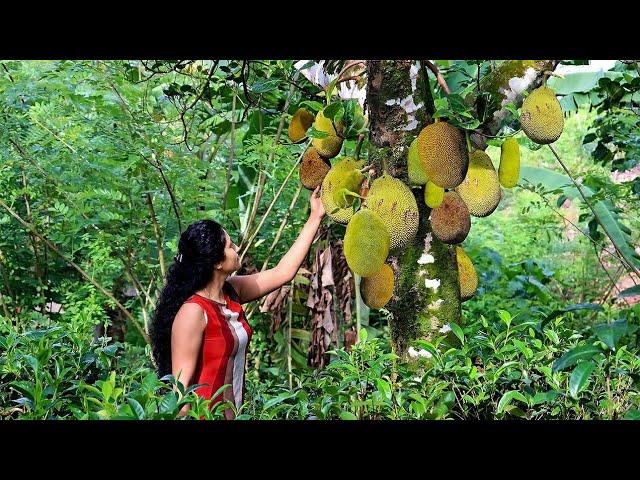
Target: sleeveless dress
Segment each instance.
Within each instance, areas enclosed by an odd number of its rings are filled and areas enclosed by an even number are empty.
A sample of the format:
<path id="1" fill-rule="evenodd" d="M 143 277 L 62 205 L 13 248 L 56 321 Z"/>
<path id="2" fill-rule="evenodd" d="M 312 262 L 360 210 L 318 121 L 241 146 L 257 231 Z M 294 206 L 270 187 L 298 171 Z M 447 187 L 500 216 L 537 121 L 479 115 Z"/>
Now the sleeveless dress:
<path id="1" fill-rule="evenodd" d="M 192 295 L 184 303 L 196 303 L 204 310 L 206 325 L 193 380 L 194 384 L 205 384 L 195 390 L 196 394 L 206 399 L 210 399 L 225 384 L 229 385 L 211 401 L 211 407 L 221 401 L 230 401 L 238 407 L 242 405 L 245 391 L 244 384 L 245 369 L 247 348 L 251 338 L 252 330 L 247 321 L 238 297 L 233 287 L 227 283 L 223 289 L 226 306 L 197 294 Z M 234 415 L 232 409 L 225 409 L 225 418 L 232 419 Z"/>

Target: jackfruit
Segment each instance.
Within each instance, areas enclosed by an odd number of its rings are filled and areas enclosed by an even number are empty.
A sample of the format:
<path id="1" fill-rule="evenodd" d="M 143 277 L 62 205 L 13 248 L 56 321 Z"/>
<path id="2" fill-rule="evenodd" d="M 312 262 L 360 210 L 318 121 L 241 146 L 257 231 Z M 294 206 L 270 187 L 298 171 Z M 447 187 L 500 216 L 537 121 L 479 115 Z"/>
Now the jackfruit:
<path id="1" fill-rule="evenodd" d="M 501 185 L 506 188 L 511 188 L 515 186 L 519 180 L 520 170 L 520 160 L 519 143 L 514 137 L 510 137 L 504 141 L 501 147 L 501 154 L 498 174 Z"/>
<path id="2" fill-rule="evenodd" d="M 363 278 L 360 287 L 363 301 L 369 308 L 376 309 L 382 308 L 388 303 L 392 296 L 394 287 L 394 273 L 392 267 L 385 263 L 380 270 L 370 277 Z"/>
<path id="3" fill-rule="evenodd" d="M 342 209 L 351 207 L 353 204 L 356 197 L 353 195 L 349 195 L 349 192 L 356 194 L 359 194 L 360 188 L 365 177 L 359 170 L 354 169 L 346 173 L 343 179 L 341 187 L 333 190 L 333 200 L 337 207 Z"/>
<path id="4" fill-rule="evenodd" d="M 344 254 L 348 265 L 354 272 L 363 277 L 372 276 L 382 268 L 389 252 L 390 242 L 389 234 L 383 220 L 378 214 L 367 208 L 363 208 L 354 214 L 347 226 L 344 238 Z"/>
<path id="5" fill-rule="evenodd" d="M 408 173 L 409 183 L 413 185 L 423 185 L 427 183 L 428 179 L 425 169 L 418 152 L 418 137 L 416 137 L 410 145 L 408 153 Z"/>
<path id="6" fill-rule="evenodd" d="M 324 178 L 332 166 L 324 159 L 320 156 L 314 147 L 309 147 L 304 154 L 299 169 L 300 179 L 305 188 L 312 190 L 322 183 Z"/>
<path id="7" fill-rule="evenodd" d="M 418 152 L 428 179 L 437 185 L 447 189 L 453 189 L 463 181 L 467 172 L 469 161 L 467 146 L 463 133 L 458 129 L 445 122 L 436 122 L 425 127 L 418 136 Z"/>
<path id="8" fill-rule="evenodd" d="M 461 243 L 468 235 L 471 225 L 469 210 L 459 194 L 454 191 L 449 191 L 444 194 L 443 202 L 436 208 L 432 210 L 430 218 L 431 226 L 433 234 L 441 241 L 448 244 L 454 244 Z"/>
<path id="9" fill-rule="evenodd" d="M 312 144 L 317 150 L 319 154 L 326 158 L 332 158 L 338 155 L 342 146 L 343 140 L 339 135 L 342 131 L 343 125 L 339 122 L 337 123 L 335 129 L 332 120 L 324 116 L 323 111 L 319 111 L 315 118 L 314 129 L 327 133 L 329 136 L 322 138 L 315 138 L 312 140 Z"/>
<path id="10" fill-rule="evenodd" d="M 306 133 L 313 123 L 314 119 L 313 114 L 304 108 L 300 108 L 293 115 L 288 128 L 288 136 L 293 143 L 296 143 L 302 140 L 306 137 Z"/>
<path id="11" fill-rule="evenodd" d="M 340 208 L 336 203 L 334 199 L 334 194 L 342 188 L 354 178 L 354 171 L 360 168 L 364 165 L 363 161 L 357 162 L 352 158 L 346 157 L 333 165 L 322 181 L 321 198 L 326 214 L 336 222 L 344 224 L 348 223 L 354 214 L 352 206 L 345 208 Z M 353 183 L 351 183 L 350 187 L 354 187 Z M 358 190 L 350 190 L 357 193 Z"/>
<path id="12" fill-rule="evenodd" d="M 525 99 L 522 105 L 520 118 L 522 129 L 529 139 L 538 144 L 547 144 L 555 142 L 560 136 L 563 130 L 564 120 L 562 109 L 557 99 L 553 90 L 547 87 L 539 87 L 531 92 Z"/>
<path id="13" fill-rule="evenodd" d="M 410 188 L 400 180 L 386 174 L 384 174 L 373 181 L 366 198 L 365 205 L 370 209 L 379 214 L 387 228 L 391 239 L 391 249 L 401 248 L 407 245 L 417 233 L 419 218 L 417 202 Z"/>
<path id="14" fill-rule="evenodd" d="M 425 187 L 424 196 L 425 201 L 426 205 L 432 208 L 436 208 L 442 203 L 444 196 L 444 189 L 430 181 L 428 181 Z"/>
<path id="15" fill-rule="evenodd" d="M 479 282 L 477 273 L 471 260 L 461 247 L 456 246 L 456 253 L 458 268 L 458 272 L 460 289 L 461 301 L 467 301 L 475 295 Z"/>
<path id="16" fill-rule="evenodd" d="M 455 189 L 467 206 L 471 215 L 478 217 L 485 217 L 491 214 L 497 207 L 501 199 L 501 190 L 498 176 L 493 165 L 490 157 L 482 150 L 474 150 L 470 155 L 470 159 L 469 168 L 464 181 Z"/>

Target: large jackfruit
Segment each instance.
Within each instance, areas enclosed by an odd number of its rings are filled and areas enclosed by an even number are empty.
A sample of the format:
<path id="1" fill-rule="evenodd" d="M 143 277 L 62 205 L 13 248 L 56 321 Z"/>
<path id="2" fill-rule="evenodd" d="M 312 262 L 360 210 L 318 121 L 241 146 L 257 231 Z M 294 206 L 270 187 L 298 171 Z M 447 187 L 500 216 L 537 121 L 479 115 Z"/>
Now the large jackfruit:
<path id="1" fill-rule="evenodd" d="M 425 169 L 418 152 L 418 136 L 412 142 L 409 147 L 407 164 L 408 166 L 408 173 L 409 183 L 412 185 L 423 185 L 427 183 L 428 179 Z"/>
<path id="2" fill-rule="evenodd" d="M 382 267 L 389 253 L 390 239 L 386 226 L 378 214 L 364 207 L 354 214 L 347 226 L 344 238 L 344 252 L 347 263 L 354 272 L 363 277 L 368 277 L 378 272 Z"/>
<path id="3" fill-rule="evenodd" d="M 392 267 L 385 263 L 379 271 L 369 277 L 363 278 L 360 287 L 363 301 L 369 308 L 376 309 L 384 307 L 392 297 L 394 288 L 394 273 Z"/>
<path id="4" fill-rule="evenodd" d="M 448 244 L 454 244 L 461 243 L 468 235 L 471 225 L 469 210 L 459 194 L 454 191 L 449 191 L 444 194 L 443 200 L 439 207 L 432 210 L 430 218 L 431 226 L 433 234 L 441 241 Z"/>
<path id="5" fill-rule="evenodd" d="M 461 299 L 463 302 L 470 299 L 475 295 L 479 282 L 476 270 L 471 260 L 466 253 L 460 246 L 456 246 L 456 252 Z"/>
<path id="6" fill-rule="evenodd" d="M 388 230 L 391 240 L 391 249 L 401 248 L 407 245 L 413 238 L 417 232 L 419 221 L 419 216 L 417 203 L 411 189 L 402 181 L 384 173 L 372 183 L 365 201 L 366 206 L 380 215 Z"/>
<path id="7" fill-rule="evenodd" d="M 347 208 L 342 208 L 335 203 L 341 196 L 337 194 L 342 188 L 347 188 L 357 194 L 359 185 L 355 185 L 354 178 L 357 179 L 360 174 L 360 184 L 365 177 L 357 171 L 364 165 L 363 161 L 356 162 L 354 158 L 346 157 L 333 165 L 322 181 L 321 198 L 325 211 L 330 218 L 339 223 L 345 224 L 349 222 L 354 213 L 350 204 Z"/>
<path id="8" fill-rule="evenodd" d="M 501 185 L 506 188 L 511 188 L 515 186 L 519 180 L 520 170 L 520 154 L 518 141 L 513 137 L 508 137 L 503 143 L 501 147 L 501 154 L 498 174 Z"/>
<path id="9" fill-rule="evenodd" d="M 312 190 L 322 183 L 323 179 L 329 171 L 331 167 L 330 163 L 324 159 L 319 155 L 314 147 L 310 147 L 305 152 L 299 167 L 300 180 L 305 188 Z"/>
<path id="10" fill-rule="evenodd" d="M 314 119 L 313 114 L 304 108 L 300 108 L 293 115 L 288 128 L 288 135 L 291 141 L 295 143 L 299 142 L 306 137 L 306 133 L 313 123 Z"/>
<path id="11" fill-rule="evenodd" d="M 482 150 L 475 150 L 470 155 L 470 161 L 468 171 L 464 181 L 455 189 L 467 206 L 471 215 L 478 217 L 485 217 L 491 214 L 497 207 L 501 199 L 501 190 L 498 176 L 493 165 L 490 157 Z"/>
<path id="12" fill-rule="evenodd" d="M 315 129 L 328 134 L 328 136 L 323 138 L 315 138 L 312 140 L 312 144 L 317 150 L 319 154 L 328 159 L 337 156 L 342 148 L 343 140 L 339 135 L 342 131 L 343 127 L 341 122 L 337 122 L 335 127 L 331 119 L 324 116 L 323 111 L 319 111 L 316 116 L 314 124 L 313 123 Z"/>
<path id="13" fill-rule="evenodd" d="M 426 205 L 433 209 L 438 207 L 442 203 L 444 196 L 444 189 L 430 181 L 428 181 L 425 187 L 424 196 L 425 201 Z"/>
<path id="14" fill-rule="evenodd" d="M 464 180 L 469 164 L 469 159 L 467 147 L 464 135 L 459 129 L 445 122 L 436 122 L 425 127 L 418 136 L 418 152 L 428 179 L 443 188 L 452 189 L 459 185 Z"/>
<path id="15" fill-rule="evenodd" d="M 563 130 L 564 120 L 562 109 L 554 91 L 547 87 L 539 87 L 531 92 L 525 99 L 522 105 L 520 117 L 521 125 L 525 134 L 534 142 L 540 144 L 547 144 L 555 142 L 560 136 Z"/>

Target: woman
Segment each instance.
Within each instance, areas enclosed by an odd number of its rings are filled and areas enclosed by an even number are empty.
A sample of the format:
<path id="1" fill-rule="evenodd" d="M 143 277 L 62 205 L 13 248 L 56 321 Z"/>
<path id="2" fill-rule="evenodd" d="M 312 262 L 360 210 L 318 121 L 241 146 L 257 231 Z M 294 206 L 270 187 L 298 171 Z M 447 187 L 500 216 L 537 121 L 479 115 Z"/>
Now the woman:
<path id="1" fill-rule="evenodd" d="M 216 221 L 204 220 L 190 225 L 180 238 L 176 260 L 168 272 L 165 285 L 160 295 L 150 330 L 153 354 L 161 376 L 171 373 L 184 385 L 205 384 L 194 391 L 203 398 L 210 399 L 225 384 L 231 385 L 212 399 L 211 406 L 220 401 L 229 401 L 239 407 L 243 404 L 244 376 L 246 353 L 251 336 L 251 329 L 246 320 L 241 304 L 255 300 L 279 288 L 293 279 L 307 254 L 325 212 L 320 198 L 318 186 L 312 193 L 310 199 L 311 212 L 306 224 L 290 249 L 274 268 L 250 275 L 231 275 L 241 266 L 237 248 L 225 230 Z M 225 418 L 233 418 L 233 411 L 225 409 Z"/>

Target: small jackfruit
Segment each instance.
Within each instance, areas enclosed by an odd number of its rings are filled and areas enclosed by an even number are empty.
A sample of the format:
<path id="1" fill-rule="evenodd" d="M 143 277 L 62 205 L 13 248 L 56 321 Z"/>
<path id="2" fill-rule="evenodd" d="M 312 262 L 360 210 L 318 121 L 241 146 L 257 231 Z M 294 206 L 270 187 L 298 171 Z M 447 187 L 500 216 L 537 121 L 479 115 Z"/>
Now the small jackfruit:
<path id="1" fill-rule="evenodd" d="M 446 122 L 436 122 L 425 127 L 418 136 L 418 152 L 427 176 L 430 181 L 443 188 L 452 189 L 459 185 L 464 179 L 467 172 L 469 161 L 467 146 L 463 133 L 457 128 L 452 126 Z"/>
<path id="2" fill-rule="evenodd" d="M 382 308 L 388 303 L 392 296 L 394 287 L 394 273 L 392 267 L 385 263 L 379 271 L 369 277 L 363 278 L 360 287 L 363 301 L 369 308 L 376 309 Z"/>
<path id="3" fill-rule="evenodd" d="M 312 144 L 317 150 L 319 154 L 326 158 L 332 158 L 338 155 L 342 147 L 343 139 L 337 134 L 342 132 L 342 124 L 338 122 L 335 128 L 332 120 L 324 116 L 323 111 L 319 111 L 316 116 L 314 124 L 314 128 L 319 131 L 327 133 L 329 136 L 322 138 L 315 138 L 312 140 Z"/>
<path id="4" fill-rule="evenodd" d="M 501 147 L 501 154 L 498 174 L 501 185 L 506 188 L 511 188 L 515 186 L 519 180 L 520 170 L 520 161 L 519 142 L 513 137 L 508 137 L 503 143 Z"/>
<path id="5" fill-rule="evenodd" d="M 319 155 L 314 147 L 309 147 L 304 154 L 299 169 L 300 179 L 305 188 L 312 190 L 322 183 L 323 179 L 330 170 L 331 166 L 328 162 Z"/>
<path id="6" fill-rule="evenodd" d="M 443 202 L 436 208 L 432 210 L 430 218 L 432 233 L 441 241 L 448 244 L 454 244 L 461 243 L 468 235 L 471 225 L 469 210 L 459 194 L 454 191 L 449 191 L 444 194 Z"/>
<path id="7" fill-rule="evenodd" d="M 444 188 L 440 187 L 429 180 L 425 186 L 424 197 L 426 205 L 433 209 L 438 207 L 442 203 L 444 196 Z"/>
<path id="8" fill-rule="evenodd" d="M 364 204 L 370 209 L 379 214 L 387 228 L 391 239 L 391 249 L 401 248 L 407 245 L 417 233 L 419 221 L 419 216 L 417 202 L 410 188 L 400 180 L 385 173 L 372 182 Z"/>
<path id="9" fill-rule="evenodd" d="M 353 189 L 354 185 L 353 180 L 354 176 L 358 177 L 353 173 L 363 166 L 363 161 L 356 162 L 354 158 L 345 157 L 333 165 L 322 181 L 321 198 L 326 214 L 336 222 L 344 224 L 348 223 L 354 214 L 352 206 L 344 208 L 339 207 L 333 197 L 339 198 L 335 193 L 349 184 L 349 190 L 357 193 L 358 189 Z"/>
<path id="10" fill-rule="evenodd" d="M 389 253 L 390 239 L 387 229 L 381 217 L 376 213 L 367 208 L 363 208 L 354 214 L 347 226 L 344 238 L 344 253 L 347 263 L 352 271 L 363 277 L 368 277 L 373 275 L 381 269 Z"/>
<path id="11" fill-rule="evenodd" d="M 409 147 L 407 164 L 408 166 L 408 173 L 409 183 L 413 185 L 423 185 L 427 183 L 428 179 L 425 169 L 418 152 L 418 136 L 412 142 Z"/>
<path id="12" fill-rule="evenodd" d="M 475 295 L 479 282 L 476 270 L 471 260 L 461 247 L 456 246 L 456 252 L 461 299 L 463 302 L 471 298 Z"/>
<path id="13" fill-rule="evenodd" d="M 547 87 L 539 87 L 531 92 L 525 99 L 522 105 L 520 119 L 522 128 L 525 134 L 534 142 L 540 144 L 547 144 L 555 142 L 560 136 L 563 130 L 564 120 L 562 109 L 560 104 L 553 90 Z"/>
<path id="14" fill-rule="evenodd" d="M 497 207 L 501 199 L 501 190 L 498 176 L 493 165 L 490 157 L 482 150 L 475 150 L 470 155 L 470 161 L 468 171 L 464 181 L 455 189 L 467 206 L 471 215 L 478 217 L 485 217 L 491 214 Z"/>
<path id="15" fill-rule="evenodd" d="M 313 114 L 304 108 L 300 108 L 293 115 L 288 128 L 288 136 L 292 142 L 296 143 L 302 140 L 306 137 L 306 133 L 313 123 L 314 119 Z"/>

